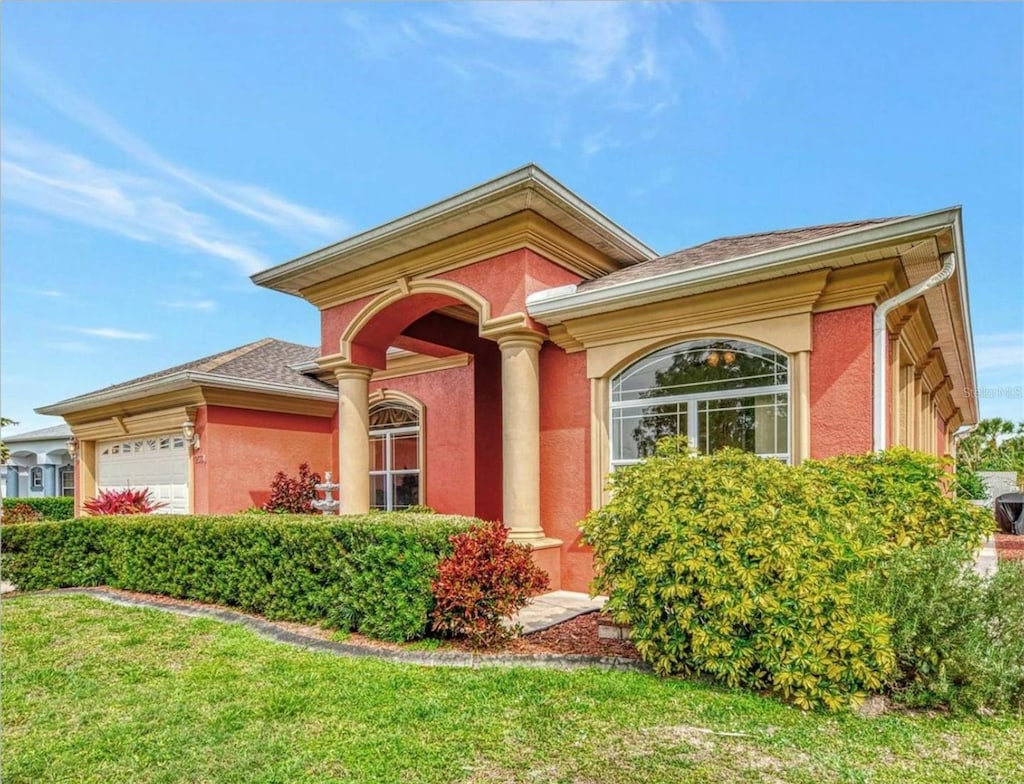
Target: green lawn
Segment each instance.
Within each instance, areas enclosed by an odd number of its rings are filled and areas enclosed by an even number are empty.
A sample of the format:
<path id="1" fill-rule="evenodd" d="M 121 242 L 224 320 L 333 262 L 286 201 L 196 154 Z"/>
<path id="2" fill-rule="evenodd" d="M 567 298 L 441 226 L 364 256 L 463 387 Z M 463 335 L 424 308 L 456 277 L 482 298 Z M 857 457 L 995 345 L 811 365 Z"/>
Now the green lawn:
<path id="1" fill-rule="evenodd" d="M 2 777 L 5 784 L 56 782 L 532 782 L 900 782 L 1015 782 L 1024 780 L 1021 746 L 1024 721 L 1007 719 L 971 720 L 891 716 L 879 719 L 809 714 L 747 694 L 637 674 L 584 671 L 569 673 L 520 669 L 435 669 L 341 658 L 302 651 L 264 640 L 239 627 L 150 610 L 115 607 L 83 596 L 22 596 L 2 601 Z M 742 738 L 711 734 L 704 730 L 748 734 Z"/>

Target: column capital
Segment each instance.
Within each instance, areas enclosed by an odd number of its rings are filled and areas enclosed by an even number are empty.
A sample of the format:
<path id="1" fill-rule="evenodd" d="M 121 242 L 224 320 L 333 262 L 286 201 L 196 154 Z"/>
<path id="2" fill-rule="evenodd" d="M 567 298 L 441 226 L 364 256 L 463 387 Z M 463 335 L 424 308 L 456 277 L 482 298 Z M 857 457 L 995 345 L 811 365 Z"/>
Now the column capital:
<path id="1" fill-rule="evenodd" d="M 319 357 L 314 360 L 321 370 L 332 373 L 338 378 L 351 378 L 368 377 L 374 372 L 372 368 L 355 364 L 345 355 L 340 353 Z"/>
<path id="2" fill-rule="evenodd" d="M 347 365 L 340 365 L 332 369 L 337 380 L 352 379 L 364 379 L 368 380 L 372 375 L 374 369 L 367 367 L 349 364 Z"/>
<path id="3" fill-rule="evenodd" d="M 500 349 L 529 348 L 534 348 L 539 349 L 548 337 L 544 334 L 525 328 L 518 328 L 495 335 L 493 339 L 497 342 Z"/>

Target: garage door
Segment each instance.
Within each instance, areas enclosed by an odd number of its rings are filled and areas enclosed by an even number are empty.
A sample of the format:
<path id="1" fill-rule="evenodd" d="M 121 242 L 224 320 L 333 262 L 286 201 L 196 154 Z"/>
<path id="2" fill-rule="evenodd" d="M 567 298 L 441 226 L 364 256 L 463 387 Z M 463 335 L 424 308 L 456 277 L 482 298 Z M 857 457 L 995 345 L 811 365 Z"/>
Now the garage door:
<path id="1" fill-rule="evenodd" d="M 125 439 L 99 443 L 97 450 L 97 490 L 131 488 L 135 489 L 148 488 L 154 500 L 166 503 L 159 511 L 163 513 L 189 513 L 188 462 L 188 450 L 180 432 L 142 438 Z"/>

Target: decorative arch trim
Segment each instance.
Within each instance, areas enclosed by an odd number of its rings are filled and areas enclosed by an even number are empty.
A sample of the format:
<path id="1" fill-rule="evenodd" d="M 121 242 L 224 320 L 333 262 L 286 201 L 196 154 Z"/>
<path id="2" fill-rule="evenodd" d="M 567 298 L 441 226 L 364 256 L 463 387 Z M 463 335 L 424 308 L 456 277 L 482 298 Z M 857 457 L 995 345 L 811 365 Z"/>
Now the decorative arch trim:
<path id="1" fill-rule="evenodd" d="M 413 409 L 417 414 L 420 419 L 420 423 L 421 429 L 425 408 L 424 404 L 417 398 L 407 393 L 396 390 L 386 389 L 380 389 L 370 393 L 368 400 L 368 405 L 370 409 L 376 406 L 387 403 L 396 403 L 405 405 Z"/>
<path id="2" fill-rule="evenodd" d="M 351 359 L 353 345 L 357 340 L 361 332 L 379 315 L 395 304 L 409 297 L 422 294 L 432 294 L 446 296 L 471 307 L 477 313 L 481 327 L 490 321 L 490 302 L 469 287 L 450 281 L 437 279 L 409 280 L 401 277 L 391 288 L 379 295 L 366 305 L 347 325 L 340 336 L 340 354 Z"/>

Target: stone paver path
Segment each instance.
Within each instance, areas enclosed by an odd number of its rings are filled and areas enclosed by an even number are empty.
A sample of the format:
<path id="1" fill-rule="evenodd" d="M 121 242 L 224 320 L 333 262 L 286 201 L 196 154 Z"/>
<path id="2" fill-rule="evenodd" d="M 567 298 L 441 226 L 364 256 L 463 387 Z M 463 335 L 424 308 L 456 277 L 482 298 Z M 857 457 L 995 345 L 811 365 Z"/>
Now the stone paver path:
<path id="1" fill-rule="evenodd" d="M 525 633 L 537 632 L 581 615 L 600 610 L 608 598 L 601 596 L 592 599 L 585 593 L 558 590 L 535 597 L 510 623 L 520 625 Z"/>
<path id="2" fill-rule="evenodd" d="M 977 574 L 984 577 L 994 574 L 998 566 L 998 558 L 995 539 L 994 535 L 989 537 L 975 556 L 974 569 Z"/>

